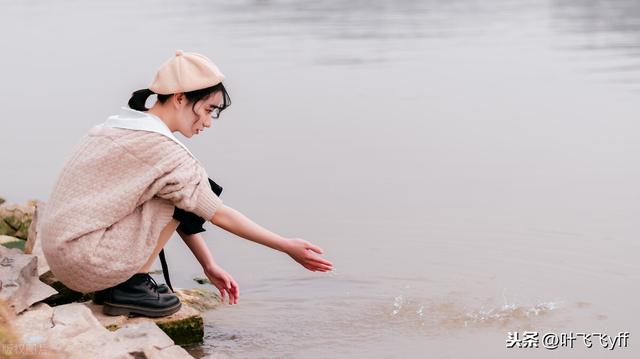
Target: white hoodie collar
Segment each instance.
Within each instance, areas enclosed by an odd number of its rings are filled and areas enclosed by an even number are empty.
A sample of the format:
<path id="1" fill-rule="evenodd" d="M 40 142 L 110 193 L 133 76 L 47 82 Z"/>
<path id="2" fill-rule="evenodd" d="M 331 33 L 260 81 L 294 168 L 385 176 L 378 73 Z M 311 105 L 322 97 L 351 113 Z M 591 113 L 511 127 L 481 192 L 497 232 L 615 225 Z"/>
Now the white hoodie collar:
<path id="1" fill-rule="evenodd" d="M 197 159 L 182 142 L 178 140 L 167 126 L 158 116 L 145 112 L 139 111 L 123 106 L 120 114 L 111 116 L 103 123 L 104 126 L 112 128 L 121 128 L 135 130 L 139 130 L 159 133 L 171 139 L 182 147 L 195 159 Z"/>

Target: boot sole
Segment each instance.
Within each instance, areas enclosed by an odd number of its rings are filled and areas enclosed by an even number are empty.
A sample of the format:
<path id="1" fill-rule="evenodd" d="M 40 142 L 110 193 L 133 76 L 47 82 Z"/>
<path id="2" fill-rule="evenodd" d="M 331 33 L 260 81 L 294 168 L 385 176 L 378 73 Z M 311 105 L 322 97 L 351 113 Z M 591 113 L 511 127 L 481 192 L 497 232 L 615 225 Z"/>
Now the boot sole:
<path id="1" fill-rule="evenodd" d="M 105 298 L 101 296 L 95 296 L 95 293 L 92 300 L 92 301 L 94 304 L 101 305 L 105 304 Z M 157 293 L 162 294 L 170 294 L 169 291 L 165 291 L 161 292 L 160 291 Z"/>
<path id="2" fill-rule="evenodd" d="M 161 317 L 170 315 L 176 313 L 181 307 L 181 302 L 179 302 L 175 305 L 171 307 L 165 308 L 151 308 L 143 307 L 132 305 L 126 305 L 116 304 L 105 302 L 102 309 L 103 313 L 107 315 L 114 316 L 124 315 L 129 316 L 133 314 L 141 315 L 149 317 Z"/>

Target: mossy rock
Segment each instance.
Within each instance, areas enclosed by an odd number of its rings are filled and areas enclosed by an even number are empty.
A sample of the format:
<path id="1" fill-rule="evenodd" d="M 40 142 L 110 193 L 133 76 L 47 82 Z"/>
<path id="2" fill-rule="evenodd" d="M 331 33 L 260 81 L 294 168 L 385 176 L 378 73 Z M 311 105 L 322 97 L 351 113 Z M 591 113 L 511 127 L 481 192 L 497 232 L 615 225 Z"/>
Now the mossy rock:
<path id="1" fill-rule="evenodd" d="M 200 277 L 196 277 L 192 279 L 199 284 L 203 285 L 206 284 L 211 284 L 208 278 Z"/>
<path id="2" fill-rule="evenodd" d="M 26 241 L 23 240 L 15 237 L 6 235 L 1 235 L 0 233 L 0 245 L 2 245 L 7 248 L 15 248 L 19 249 L 24 252 Z"/>
<path id="3" fill-rule="evenodd" d="M 202 342 L 204 335 L 204 324 L 203 317 L 198 315 L 199 316 L 192 316 L 179 320 L 166 320 L 168 321 L 157 320 L 156 323 L 177 345 L 185 345 L 194 344 Z"/>
<path id="4" fill-rule="evenodd" d="M 219 295 L 213 292 L 206 288 L 195 288 L 193 289 L 177 289 L 176 292 L 182 303 L 185 303 L 201 312 L 204 312 L 208 310 L 215 309 L 222 301 Z"/>
<path id="5" fill-rule="evenodd" d="M 33 213 L 33 209 L 29 207 L 24 207 L 12 206 L 10 207 L 2 207 L 0 210 L 0 235 L 7 235 L 26 240 L 28 235 L 28 230 L 32 220 Z"/>
<path id="6" fill-rule="evenodd" d="M 129 317 L 123 315 L 117 316 L 109 316 L 102 313 L 102 305 L 98 305 L 92 302 L 85 303 L 99 322 L 107 329 L 111 331 L 116 331 L 124 325 L 130 323 L 134 324 L 146 321 L 152 321 L 161 329 L 178 345 L 186 345 L 202 343 L 204 335 L 204 320 L 201 312 L 185 303 L 184 303 L 179 311 L 169 316 L 158 318 L 151 318 L 135 316 Z"/>
<path id="7" fill-rule="evenodd" d="M 7 248 L 17 248 L 23 251 L 25 247 L 26 241 L 22 240 L 16 240 L 18 241 L 14 241 L 2 243 L 0 244 Z"/>
<path id="8" fill-rule="evenodd" d="M 13 236 L 13 234 L 17 231 L 13 228 L 1 218 L 0 219 L 0 235 L 4 235 Z"/>
<path id="9" fill-rule="evenodd" d="M 9 235 L 25 240 L 27 239 L 28 229 L 31 223 L 31 219 L 20 219 L 13 216 L 3 217 L 1 222 L 4 222 L 4 225 L 0 225 L 0 234 L 5 235 Z"/>

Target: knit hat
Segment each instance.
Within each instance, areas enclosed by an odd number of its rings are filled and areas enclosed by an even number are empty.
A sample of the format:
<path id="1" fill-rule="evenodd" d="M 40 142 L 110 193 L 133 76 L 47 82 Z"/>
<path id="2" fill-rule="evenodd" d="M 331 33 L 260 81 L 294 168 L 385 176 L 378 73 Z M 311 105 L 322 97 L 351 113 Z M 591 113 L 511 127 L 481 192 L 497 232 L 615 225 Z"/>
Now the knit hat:
<path id="1" fill-rule="evenodd" d="M 166 95 L 183 92 L 187 92 L 207 88 L 221 83 L 225 78 L 216 65 L 209 58 L 197 53 L 186 53 L 181 50 L 177 50 L 176 55 L 167 61 L 158 69 L 153 82 L 148 88 L 155 93 Z"/>

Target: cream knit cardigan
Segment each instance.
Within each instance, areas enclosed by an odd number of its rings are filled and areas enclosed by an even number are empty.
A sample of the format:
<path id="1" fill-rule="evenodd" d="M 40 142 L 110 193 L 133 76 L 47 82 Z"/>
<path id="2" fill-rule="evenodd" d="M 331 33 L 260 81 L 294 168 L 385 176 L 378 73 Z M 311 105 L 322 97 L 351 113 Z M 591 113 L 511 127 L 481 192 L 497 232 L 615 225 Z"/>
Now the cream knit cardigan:
<path id="1" fill-rule="evenodd" d="M 158 131 L 120 128 L 105 126 L 107 122 L 92 128 L 81 141 L 63 167 L 38 225 L 44 253 L 52 272 L 66 286 L 80 292 L 87 293 L 113 286 L 128 279 L 146 263 L 156 245 L 160 232 L 171 221 L 175 206 L 210 220 L 222 202 L 210 188 L 205 170 L 183 145 L 171 135 L 167 128 Z M 147 116 L 158 125 L 159 118 L 129 109 L 129 115 L 140 120 Z"/>

